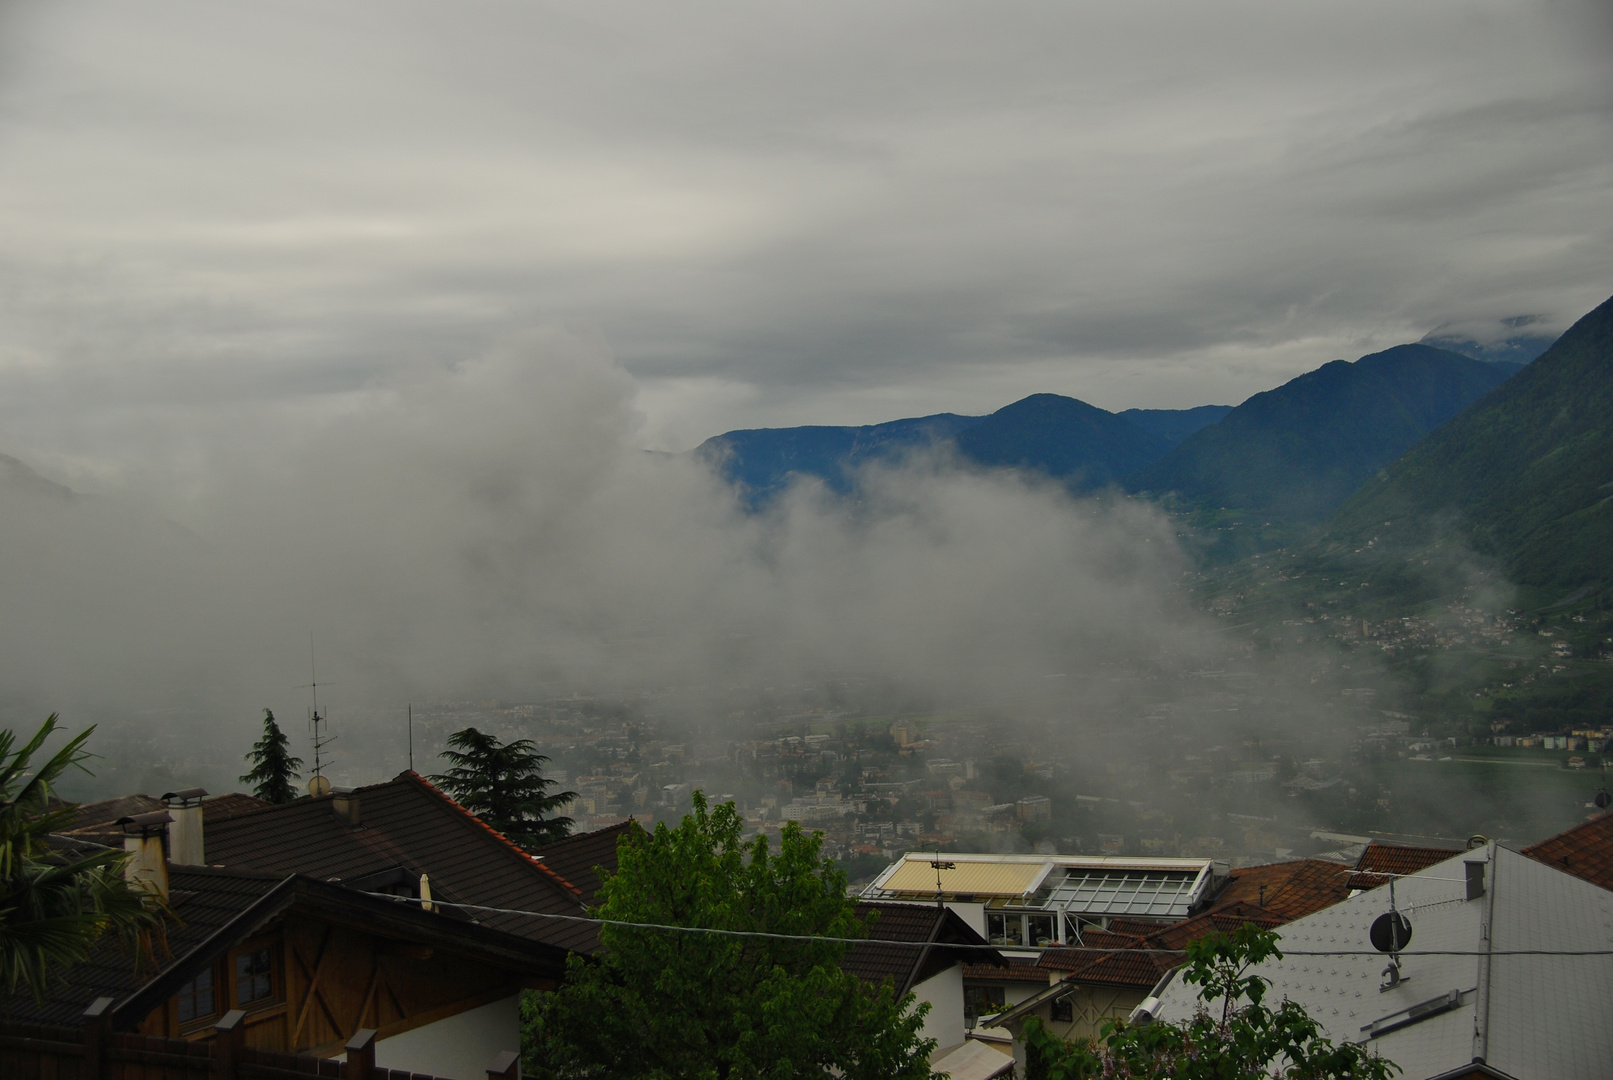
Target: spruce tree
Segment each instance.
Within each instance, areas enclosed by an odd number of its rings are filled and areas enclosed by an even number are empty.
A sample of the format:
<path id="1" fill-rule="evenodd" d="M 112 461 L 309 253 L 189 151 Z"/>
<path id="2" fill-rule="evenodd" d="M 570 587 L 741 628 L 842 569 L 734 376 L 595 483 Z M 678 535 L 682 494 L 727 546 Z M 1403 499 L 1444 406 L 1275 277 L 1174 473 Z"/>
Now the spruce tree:
<path id="1" fill-rule="evenodd" d="M 574 821 L 557 813 L 577 796 L 575 792 L 548 792 L 557 783 L 542 776 L 542 767 L 551 760 L 537 751 L 531 740 L 521 739 L 501 745 L 496 736 L 483 733 L 472 727 L 451 734 L 442 756 L 453 767 L 429 778 L 454 800 L 519 846 L 535 847 L 567 837 Z"/>
<path id="2" fill-rule="evenodd" d="M 244 758 L 254 765 L 250 772 L 238 778 L 241 783 L 254 785 L 253 795 L 272 803 L 287 803 L 299 797 L 293 783 L 298 777 L 298 770 L 303 763 L 301 759 L 290 756 L 288 739 L 278 727 L 272 711 L 266 708 L 264 712 L 264 735 Z"/>

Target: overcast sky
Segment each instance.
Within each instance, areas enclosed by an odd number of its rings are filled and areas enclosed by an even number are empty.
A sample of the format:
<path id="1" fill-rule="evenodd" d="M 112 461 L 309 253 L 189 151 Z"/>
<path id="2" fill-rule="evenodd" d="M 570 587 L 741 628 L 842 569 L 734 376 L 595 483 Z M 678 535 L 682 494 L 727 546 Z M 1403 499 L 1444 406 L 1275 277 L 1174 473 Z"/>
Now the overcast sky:
<path id="1" fill-rule="evenodd" d="M 460 363 L 517 336 L 559 327 L 609 352 L 633 379 L 637 445 L 681 451 L 724 429 L 805 423 L 861 423 L 937 411 L 986 412 L 1036 390 L 1070 394 L 1111 409 L 1232 403 L 1318 365 L 1450 328 L 1482 335 L 1512 316 L 1558 331 L 1613 291 L 1613 24 L 1607 3 L 1504 2 L 849 4 L 51 2 L 0 6 L 0 448 L 81 487 L 148 469 L 174 470 L 224 439 L 275 441 L 344 414 L 376 387 Z"/>

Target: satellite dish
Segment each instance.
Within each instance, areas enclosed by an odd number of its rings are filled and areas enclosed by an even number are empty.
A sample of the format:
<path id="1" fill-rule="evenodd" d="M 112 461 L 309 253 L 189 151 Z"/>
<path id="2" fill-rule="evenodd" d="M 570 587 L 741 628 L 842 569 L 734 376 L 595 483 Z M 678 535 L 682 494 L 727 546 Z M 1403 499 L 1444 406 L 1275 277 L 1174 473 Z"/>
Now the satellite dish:
<path id="1" fill-rule="evenodd" d="M 1467 848 L 1470 850 L 1485 846 L 1489 843 L 1489 838 L 1482 834 L 1475 834 L 1470 836 L 1467 842 Z"/>
<path id="2" fill-rule="evenodd" d="M 1392 953 L 1405 948 L 1412 936 L 1412 927 L 1407 918 L 1398 911 L 1392 911 L 1379 916 L 1372 925 L 1369 932 L 1369 938 L 1374 948 L 1381 952 Z"/>
<path id="3" fill-rule="evenodd" d="M 311 796 L 318 797 L 330 794 L 332 786 L 329 780 L 322 775 L 316 774 L 309 779 L 307 787 Z"/>
<path id="4" fill-rule="evenodd" d="M 1593 800 L 1594 804 L 1598 809 L 1605 810 L 1613 803 L 1613 798 L 1605 787 L 1598 790 Z"/>

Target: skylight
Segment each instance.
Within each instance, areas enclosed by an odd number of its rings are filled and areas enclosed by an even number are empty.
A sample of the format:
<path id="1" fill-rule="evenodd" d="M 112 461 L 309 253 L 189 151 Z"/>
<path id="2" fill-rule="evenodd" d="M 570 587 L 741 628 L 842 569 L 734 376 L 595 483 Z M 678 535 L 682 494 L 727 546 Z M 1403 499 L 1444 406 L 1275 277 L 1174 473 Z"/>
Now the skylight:
<path id="1" fill-rule="evenodd" d="M 1071 914 L 1181 919 L 1187 917 L 1200 888 L 1202 872 L 1187 870 L 1096 869 L 1072 868 L 1061 882 L 1055 883 L 1042 907 L 1066 910 Z"/>

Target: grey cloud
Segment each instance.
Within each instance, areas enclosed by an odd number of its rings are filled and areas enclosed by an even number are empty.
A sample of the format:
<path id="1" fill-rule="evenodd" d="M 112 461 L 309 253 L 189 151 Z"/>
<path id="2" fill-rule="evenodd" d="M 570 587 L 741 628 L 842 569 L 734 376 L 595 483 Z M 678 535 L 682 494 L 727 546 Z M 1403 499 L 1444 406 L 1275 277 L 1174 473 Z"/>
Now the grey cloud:
<path id="1" fill-rule="evenodd" d="M 11 51 L 0 84 L 0 169 L 4 174 L 0 371 L 8 445 L 65 461 L 86 451 L 40 432 L 19 392 L 78 385 L 56 408 L 95 413 L 140 390 L 168 399 L 161 370 L 250 369 L 213 384 L 248 407 L 281 394 L 343 394 L 390 373 L 470 357 L 513 324 L 560 320 L 599 331 L 635 375 L 730 382 L 756 392 L 728 427 L 765 417 L 836 422 L 867 392 L 947 396 L 963 411 L 1002 404 L 979 377 L 986 365 L 1015 387 L 1056 363 L 1064 393 L 1102 384 L 1117 406 L 1158 404 L 1171 393 L 1170 367 L 1242 349 L 1271 384 L 1332 356 L 1415 338 L 1444 323 L 1517 310 L 1543 311 L 1558 328 L 1606 294 L 1610 75 L 1588 41 L 1605 32 L 1594 6 L 1565 4 L 1298 9 L 1278 4 L 1146 4 L 1111 10 L 1046 4 L 1005 12 L 944 4 L 743 9 L 719 5 L 487 5 L 450 11 L 423 5 L 268 5 L 232 10 L 170 2 L 142 7 L 14 5 L 4 14 Z M 1127 382 L 1106 365 L 1144 359 Z"/>
<path id="2" fill-rule="evenodd" d="M 878 497 L 850 506 L 803 487 L 768 517 L 747 517 L 727 490 L 692 460 L 633 451 L 632 383 L 594 341 L 546 330 L 446 370 L 417 373 L 377 387 L 348 414 L 308 428 L 297 442 L 261 444 L 220 437 L 209 444 L 204 477 L 174 522 L 160 499 L 70 495 L 11 464 L 0 471 L 0 713 L 10 722 L 52 707 L 77 724 L 186 714 L 211 722 L 196 739 L 243 740 L 264 704 L 291 716 L 302 703 L 310 633 L 339 706 L 440 697 L 634 693 L 854 679 L 951 706 L 1025 700 L 1047 675 L 1066 676 L 1056 714 L 1067 720 L 1104 714 L 1128 698 L 1114 671 L 1168 677 L 1225 659 L 1227 649 L 1176 588 L 1184 567 L 1168 521 L 1144 506 L 1086 504 L 1009 477 L 968 475 L 925 460 L 867 478 Z"/>

